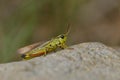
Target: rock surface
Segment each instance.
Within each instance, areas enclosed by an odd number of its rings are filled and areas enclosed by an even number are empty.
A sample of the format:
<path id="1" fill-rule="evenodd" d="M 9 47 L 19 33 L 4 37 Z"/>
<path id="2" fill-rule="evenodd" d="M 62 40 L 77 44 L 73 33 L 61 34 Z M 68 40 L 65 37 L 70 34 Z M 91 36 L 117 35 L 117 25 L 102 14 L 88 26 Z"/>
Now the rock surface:
<path id="1" fill-rule="evenodd" d="M 116 50 L 106 46 L 103 44 L 95 42 L 91 43 L 83 43 L 73 46 L 70 48 L 56 52 L 57 53 L 52 53 L 44 57 L 44 56 L 39 57 L 26 61 L 15 62 L 3 64 L 0 64 L 0 80 L 120 80 L 120 57 L 119 55 L 120 53 Z"/>

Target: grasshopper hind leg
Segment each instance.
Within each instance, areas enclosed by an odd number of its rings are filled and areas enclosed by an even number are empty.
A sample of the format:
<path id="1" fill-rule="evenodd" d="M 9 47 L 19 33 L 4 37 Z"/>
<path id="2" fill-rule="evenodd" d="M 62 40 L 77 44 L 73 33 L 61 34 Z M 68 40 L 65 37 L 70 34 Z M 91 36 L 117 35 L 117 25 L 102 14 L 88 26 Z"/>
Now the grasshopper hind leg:
<path id="1" fill-rule="evenodd" d="M 32 58 L 30 56 L 26 54 L 22 54 L 21 56 L 23 59 L 24 60 L 28 60 Z"/>
<path id="2" fill-rule="evenodd" d="M 44 50 L 44 56 L 48 55 L 47 54 L 46 50 Z"/>
<path id="3" fill-rule="evenodd" d="M 27 55 L 23 54 L 22 53 L 21 58 L 25 58 L 26 56 Z"/>

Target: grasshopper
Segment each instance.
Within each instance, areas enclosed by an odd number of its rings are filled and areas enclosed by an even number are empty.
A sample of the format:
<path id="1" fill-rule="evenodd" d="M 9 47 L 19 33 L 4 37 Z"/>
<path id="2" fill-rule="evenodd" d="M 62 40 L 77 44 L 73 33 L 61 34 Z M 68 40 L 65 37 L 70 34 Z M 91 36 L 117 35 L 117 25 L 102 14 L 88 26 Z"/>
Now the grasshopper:
<path id="1" fill-rule="evenodd" d="M 64 49 L 67 48 L 66 42 L 68 33 L 70 32 L 70 28 L 68 24 L 68 28 L 66 33 L 64 34 L 59 35 L 56 37 L 48 41 L 41 45 L 41 42 L 36 43 L 22 48 L 18 49 L 18 53 L 20 53 L 22 58 L 26 60 L 31 59 L 35 57 L 42 56 L 40 55 L 45 55 L 51 52 L 56 50 L 58 48 Z"/>

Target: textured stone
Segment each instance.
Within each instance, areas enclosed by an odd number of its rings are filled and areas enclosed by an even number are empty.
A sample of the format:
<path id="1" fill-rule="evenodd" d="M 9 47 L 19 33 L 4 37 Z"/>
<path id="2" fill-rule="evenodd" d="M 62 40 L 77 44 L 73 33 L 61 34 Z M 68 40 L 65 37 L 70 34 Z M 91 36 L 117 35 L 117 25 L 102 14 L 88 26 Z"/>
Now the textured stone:
<path id="1" fill-rule="evenodd" d="M 73 46 L 64 50 L 58 51 L 55 53 L 48 54 L 47 56 L 43 56 L 39 57 L 26 61 L 12 62 L 13 63 L 0 64 L 0 80 L 120 80 L 120 56 L 118 56 L 119 52 L 116 50 L 106 46 L 103 44 L 95 42 L 91 43 L 83 43 L 76 45 Z"/>

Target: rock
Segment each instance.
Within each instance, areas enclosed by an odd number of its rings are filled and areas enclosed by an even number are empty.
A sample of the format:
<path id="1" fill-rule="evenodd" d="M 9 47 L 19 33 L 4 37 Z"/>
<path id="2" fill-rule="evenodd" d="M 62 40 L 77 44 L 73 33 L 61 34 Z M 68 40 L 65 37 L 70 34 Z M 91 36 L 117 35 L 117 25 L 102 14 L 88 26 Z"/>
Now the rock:
<path id="1" fill-rule="evenodd" d="M 47 56 L 43 56 L 35 58 L 30 60 L 24 61 L 15 62 L 3 64 L 0 64 L 0 79 L 3 80 L 120 80 L 120 56 L 118 56 L 119 52 L 118 51 L 107 46 L 101 43 L 93 42 L 90 43 L 83 43 L 76 45 L 73 46 L 64 50 L 58 51 L 55 53 L 48 54 Z"/>

